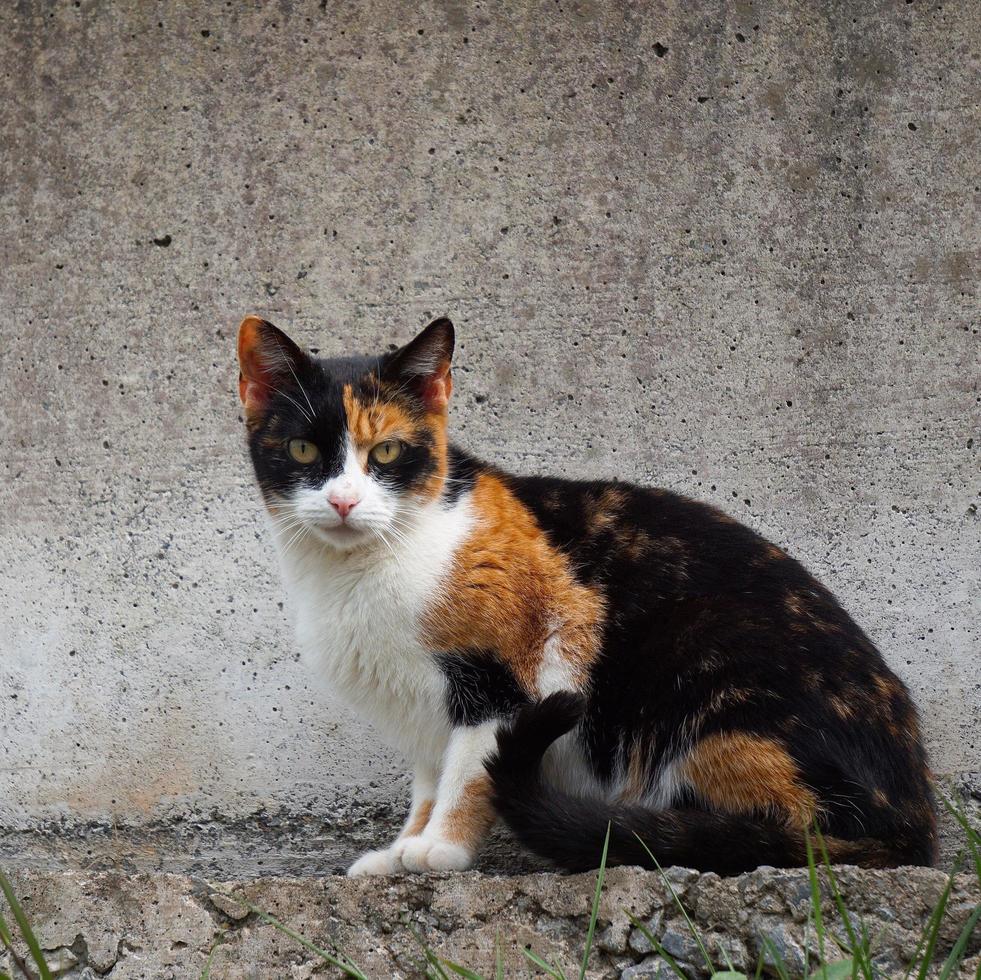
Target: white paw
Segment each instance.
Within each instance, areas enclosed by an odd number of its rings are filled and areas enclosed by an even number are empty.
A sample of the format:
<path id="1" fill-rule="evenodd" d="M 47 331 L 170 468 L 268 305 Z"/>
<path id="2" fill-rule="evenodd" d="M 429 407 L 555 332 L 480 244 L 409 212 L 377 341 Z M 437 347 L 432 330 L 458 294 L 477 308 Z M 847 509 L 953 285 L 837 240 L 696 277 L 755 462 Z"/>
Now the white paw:
<path id="1" fill-rule="evenodd" d="M 415 872 L 465 870 L 472 866 L 474 858 L 473 852 L 463 845 L 424 835 L 406 838 L 399 842 L 401 863 L 406 870 Z"/>
<path id="2" fill-rule="evenodd" d="M 420 839 L 420 835 L 412 835 L 398 838 L 390 847 L 389 851 L 398 870 L 403 871 L 405 870 L 403 859 L 403 855 L 406 847 L 409 843 Z"/>
<path id="3" fill-rule="evenodd" d="M 367 875 L 389 875 L 397 873 L 402 870 L 401 864 L 393 852 L 394 848 L 369 851 L 364 854 L 347 869 L 347 877 L 353 877 Z"/>

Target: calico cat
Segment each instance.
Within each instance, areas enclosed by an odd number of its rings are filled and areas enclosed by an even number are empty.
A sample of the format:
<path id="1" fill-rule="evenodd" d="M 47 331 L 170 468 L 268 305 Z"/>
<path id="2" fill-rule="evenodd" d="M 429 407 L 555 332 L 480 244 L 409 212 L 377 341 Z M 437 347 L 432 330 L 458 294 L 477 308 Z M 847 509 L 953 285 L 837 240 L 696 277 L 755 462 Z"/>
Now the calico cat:
<path id="1" fill-rule="evenodd" d="M 254 470 L 271 522 L 304 659 L 413 766 L 412 801 L 404 828 L 392 846 L 365 854 L 349 869 L 350 875 L 468 868 L 498 815 L 533 852 L 570 871 L 596 867 L 609 823 L 609 862 L 653 866 L 642 841 L 662 865 L 679 864 L 729 875 L 765 864 L 791 867 L 805 862 L 805 832 L 814 823 L 822 830 L 833 860 L 870 866 L 932 863 L 937 845 L 931 783 L 911 698 L 863 632 L 798 561 L 715 508 L 666 491 L 622 483 L 516 476 L 478 460 L 446 439 L 454 331 L 449 319 L 437 319 L 404 347 L 373 357 L 314 359 L 269 322 L 250 316 L 239 327 L 240 390 Z"/>

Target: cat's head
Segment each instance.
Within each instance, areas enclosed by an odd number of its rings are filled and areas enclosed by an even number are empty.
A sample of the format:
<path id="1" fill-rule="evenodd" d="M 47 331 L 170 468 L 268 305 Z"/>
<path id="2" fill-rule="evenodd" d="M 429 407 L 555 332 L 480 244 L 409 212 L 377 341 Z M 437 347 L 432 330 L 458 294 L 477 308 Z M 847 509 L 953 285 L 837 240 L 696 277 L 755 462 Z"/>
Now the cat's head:
<path id="1" fill-rule="evenodd" d="M 264 501 L 285 536 L 306 531 L 336 549 L 347 550 L 399 540 L 422 507 L 440 497 L 447 474 L 446 412 L 452 388 L 450 367 L 455 333 L 449 319 L 436 319 L 406 346 L 380 356 L 324 359 L 310 356 L 270 322 L 249 315 L 239 329 L 240 396 L 244 407 L 251 456 Z"/>

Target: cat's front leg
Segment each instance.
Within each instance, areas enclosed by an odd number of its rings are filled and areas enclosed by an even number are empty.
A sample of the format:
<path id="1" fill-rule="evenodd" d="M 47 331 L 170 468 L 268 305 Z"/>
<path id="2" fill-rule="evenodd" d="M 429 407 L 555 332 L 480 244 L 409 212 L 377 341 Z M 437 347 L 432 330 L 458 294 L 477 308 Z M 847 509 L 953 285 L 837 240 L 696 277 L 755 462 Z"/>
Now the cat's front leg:
<path id="1" fill-rule="evenodd" d="M 394 843 L 386 848 L 366 852 L 349 867 L 347 875 L 351 877 L 366 875 L 385 875 L 401 873 L 404 869 L 401 860 L 401 845 L 405 840 L 413 838 L 423 833 L 429 821 L 433 810 L 437 786 L 437 773 L 429 767 L 416 767 L 413 776 L 411 806 L 404 825 Z"/>
<path id="2" fill-rule="evenodd" d="M 420 833 L 401 839 L 393 846 L 405 871 L 428 871 L 464 870 L 471 867 L 495 819 L 490 797 L 490 782 L 483 765 L 484 759 L 491 754 L 496 744 L 497 720 L 474 725 L 455 727 L 451 734 L 436 792 L 435 804 L 427 824 Z"/>

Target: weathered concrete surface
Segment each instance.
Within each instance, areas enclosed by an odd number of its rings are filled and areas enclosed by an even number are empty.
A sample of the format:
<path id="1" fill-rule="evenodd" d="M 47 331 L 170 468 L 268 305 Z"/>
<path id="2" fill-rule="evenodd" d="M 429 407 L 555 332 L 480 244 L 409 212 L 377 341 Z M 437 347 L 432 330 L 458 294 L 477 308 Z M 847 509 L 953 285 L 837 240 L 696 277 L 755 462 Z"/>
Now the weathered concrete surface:
<path id="1" fill-rule="evenodd" d="M 138 847 L 142 828 L 176 827 L 163 867 L 193 864 L 193 827 L 309 826 L 339 864 L 405 803 L 400 762 L 333 705 L 295 662 L 282 595 L 247 466 L 235 394 L 234 329 L 244 311 L 259 311 L 330 354 L 403 340 L 434 312 L 452 314 L 460 331 L 454 430 L 465 445 L 520 471 L 618 475 L 664 485 L 721 504 L 798 555 L 836 589 L 918 697 L 935 766 L 946 773 L 979 768 L 979 340 L 977 319 L 978 63 L 981 5 L 876 2 L 596 3 L 473 5 L 457 2 L 99 3 L 0 4 L 0 294 L 6 319 L 0 358 L 0 823 L 10 835 L 57 828 L 71 857 L 89 829 L 118 827 Z"/>
<path id="2" fill-rule="evenodd" d="M 192 819 L 67 822 L 37 824 L 0 834 L 0 867 L 47 870 L 78 868 L 93 871 L 186 873 L 216 881 L 258 876 L 320 876 L 345 872 L 353 857 L 379 842 L 395 836 L 404 818 L 404 805 L 381 803 L 370 804 L 357 794 L 334 801 L 329 815 L 259 812 L 235 820 L 219 814 Z M 543 862 L 518 848 L 503 828 L 498 827 L 479 858 L 478 869 L 486 873 L 516 873 L 540 870 Z M 966 816 L 975 827 L 981 827 L 981 773 L 970 773 L 960 780 L 944 780 L 941 787 L 946 794 L 961 801 Z M 940 813 L 940 867 L 953 868 L 958 855 L 967 849 L 964 832 L 945 810 Z"/>
<path id="3" fill-rule="evenodd" d="M 439 956 L 491 977 L 498 940 L 508 978 L 543 976 L 524 958 L 523 946 L 561 967 L 567 976 L 578 976 L 595 886 L 594 875 L 486 877 L 475 873 L 395 879 L 266 879 L 213 886 L 185 876 L 29 872 L 18 877 L 18 893 L 52 962 L 67 969 L 66 978 L 197 978 L 216 943 L 211 975 L 216 980 L 281 977 L 302 978 L 336 971 L 231 896 L 239 896 L 329 952 L 343 952 L 370 978 L 420 977 L 421 946 L 413 931 Z M 766 936 L 779 951 L 792 976 L 801 976 L 806 947 L 812 967 L 819 951 L 808 913 L 811 903 L 807 872 L 765 869 L 730 880 L 672 868 L 669 881 L 692 918 L 710 957 L 720 965 L 727 955 L 737 969 L 754 971 Z M 653 954 L 649 939 L 629 921 L 632 914 L 694 977 L 707 975 L 694 940 L 660 876 L 635 869 L 613 869 L 607 874 L 588 977 L 630 980 L 671 976 Z M 926 868 L 871 873 L 841 868 L 838 886 L 856 929 L 862 921 L 876 939 L 872 949 L 881 976 L 898 976 L 915 954 L 922 931 L 945 886 L 946 875 Z M 976 877 L 957 876 L 937 945 L 937 959 L 942 962 L 981 897 Z M 830 932 L 847 943 L 847 934 L 825 887 L 823 908 Z M 973 976 L 981 943 L 980 929 L 968 943 L 969 964 L 961 976 Z M 841 958 L 828 943 L 828 959 Z"/>

